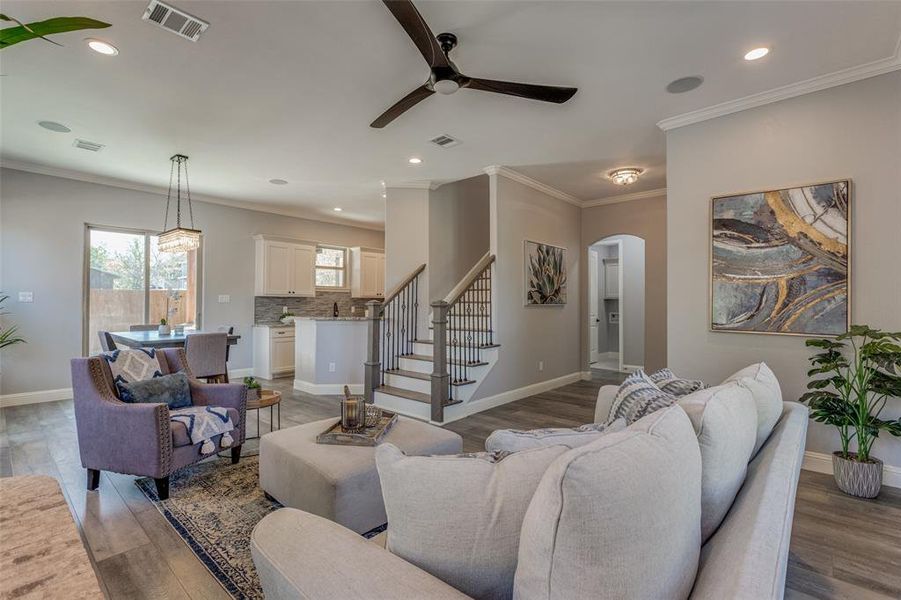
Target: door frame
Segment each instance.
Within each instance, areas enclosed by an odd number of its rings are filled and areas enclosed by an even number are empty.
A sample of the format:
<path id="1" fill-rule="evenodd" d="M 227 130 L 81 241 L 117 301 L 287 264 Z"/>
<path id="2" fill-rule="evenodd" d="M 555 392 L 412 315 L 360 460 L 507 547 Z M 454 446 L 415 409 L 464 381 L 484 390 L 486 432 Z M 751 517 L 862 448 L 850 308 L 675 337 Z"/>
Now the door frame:
<path id="1" fill-rule="evenodd" d="M 592 329 L 593 325 L 598 328 L 596 324 L 600 321 L 599 317 L 601 306 L 599 303 L 599 287 L 598 270 L 601 259 L 596 249 L 590 246 L 588 247 L 588 272 L 589 292 L 594 294 L 594 303 L 596 308 L 595 317 L 595 323 L 591 323 L 591 314 L 592 296 L 589 297 L 589 321 L 588 325 L 589 341 L 588 347 L 589 361 L 589 365 L 597 361 L 599 352 L 592 349 L 598 343 L 596 331 L 592 340 Z M 592 269 L 592 261 L 594 264 L 594 269 Z"/>
<path id="2" fill-rule="evenodd" d="M 588 252 L 591 252 L 591 248 L 595 246 L 616 246 L 619 265 L 617 276 L 619 294 L 618 299 L 619 311 L 618 344 L 618 371 L 624 372 L 624 327 L 625 323 L 624 316 L 625 300 L 624 286 L 623 251 L 624 246 L 622 240 L 608 240 L 614 234 L 588 245 Z M 591 352 L 590 329 L 587 336 L 588 342 L 589 365 Z M 595 293 L 599 292 L 596 288 Z M 604 313 L 606 319 L 606 311 Z"/>

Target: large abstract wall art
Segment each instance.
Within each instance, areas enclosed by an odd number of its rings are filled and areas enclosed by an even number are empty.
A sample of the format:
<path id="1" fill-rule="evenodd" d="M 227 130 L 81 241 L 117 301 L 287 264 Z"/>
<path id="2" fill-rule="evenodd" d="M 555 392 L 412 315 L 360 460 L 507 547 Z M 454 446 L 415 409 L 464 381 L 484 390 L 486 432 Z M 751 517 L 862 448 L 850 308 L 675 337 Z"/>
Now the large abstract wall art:
<path id="1" fill-rule="evenodd" d="M 849 289 L 850 180 L 784 189 L 713 198 L 712 202 L 711 299 L 711 330 L 716 331 L 746 332 L 814 336 L 838 335 L 848 330 L 850 314 Z"/>

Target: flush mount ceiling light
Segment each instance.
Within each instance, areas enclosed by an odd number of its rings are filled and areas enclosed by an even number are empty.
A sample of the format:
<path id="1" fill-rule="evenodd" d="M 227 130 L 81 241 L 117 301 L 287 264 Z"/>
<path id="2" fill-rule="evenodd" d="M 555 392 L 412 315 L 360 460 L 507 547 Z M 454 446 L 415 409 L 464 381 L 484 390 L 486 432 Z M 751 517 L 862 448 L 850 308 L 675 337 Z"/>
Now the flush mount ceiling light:
<path id="1" fill-rule="evenodd" d="M 760 47 L 751 50 L 744 55 L 744 59 L 747 61 L 752 61 L 757 60 L 766 56 L 769 52 L 769 48 L 765 47 Z"/>
<path id="2" fill-rule="evenodd" d="M 269 182 L 270 183 L 274 185 L 285 185 L 289 182 L 287 180 L 279 179 L 270 179 Z"/>
<path id="3" fill-rule="evenodd" d="M 60 123 L 51 121 L 39 121 L 38 124 L 41 127 L 50 131 L 60 133 L 68 133 L 72 130 Z"/>
<path id="4" fill-rule="evenodd" d="M 119 54 L 119 50 L 114 46 L 108 43 L 98 39 L 88 38 L 86 41 L 89 47 L 96 52 L 106 55 L 114 56 Z"/>
<path id="5" fill-rule="evenodd" d="M 643 171 L 641 168 L 629 168 L 622 168 L 614 170 L 608 173 L 608 176 L 615 184 L 624 186 L 632 184 L 636 182 Z"/>
<path id="6" fill-rule="evenodd" d="M 163 231 L 158 238 L 158 248 L 160 252 L 173 253 L 187 252 L 198 248 L 200 244 L 200 230 L 194 228 L 193 215 L 187 169 L 188 156 L 177 154 L 171 157 L 170 180 Z M 185 191 L 191 228 L 185 228 L 181 226 L 181 206 L 182 192 L 181 185 L 182 171 L 184 171 Z M 167 230 L 169 210 L 173 188 L 173 181 L 175 185 L 176 199 L 176 219 L 175 228 Z"/>
<path id="7" fill-rule="evenodd" d="M 421 159 L 417 157 L 412 157 L 408 159 L 409 164 L 414 164 L 414 165 L 423 163 Z"/>
<path id="8" fill-rule="evenodd" d="M 677 79 L 669 83 L 666 87 L 667 92 L 674 94 L 684 93 L 698 88 L 703 82 L 703 77 L 699 76 L 689 76 Z"/>
<path id="9" fill-rule="evenodd" d="M 335 207 L 334 206 L 333 211 L 337 212 L 341 212 L 344 210 L 340 207 Z"/>

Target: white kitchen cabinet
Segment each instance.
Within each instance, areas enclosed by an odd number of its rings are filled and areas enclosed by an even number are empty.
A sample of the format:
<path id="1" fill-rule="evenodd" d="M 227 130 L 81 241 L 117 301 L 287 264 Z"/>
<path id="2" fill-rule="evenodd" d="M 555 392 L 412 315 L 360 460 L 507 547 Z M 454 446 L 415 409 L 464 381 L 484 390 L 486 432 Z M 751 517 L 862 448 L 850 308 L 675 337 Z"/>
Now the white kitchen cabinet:
<path id="1" fill-rule="evenodd" d="M 265 238 L 257 235 L 255 242 L 255 296 L 315 296 L 315 246 L 305 244 Z"/>
<path id="2" fill-rule="evenodd" d="M 293 374 L 295 366 L 295 326 L 253 326 L 253 375 L 260 378 L 269 379 Z"/>
<path id="3" fill-rule="evenodd" d="M 378 252 L 360 248 L 350 248 L 351 279 L 351 295 L 355 298 L 383 298 L 385 293 L 385 256 L 383 252 Z"/>

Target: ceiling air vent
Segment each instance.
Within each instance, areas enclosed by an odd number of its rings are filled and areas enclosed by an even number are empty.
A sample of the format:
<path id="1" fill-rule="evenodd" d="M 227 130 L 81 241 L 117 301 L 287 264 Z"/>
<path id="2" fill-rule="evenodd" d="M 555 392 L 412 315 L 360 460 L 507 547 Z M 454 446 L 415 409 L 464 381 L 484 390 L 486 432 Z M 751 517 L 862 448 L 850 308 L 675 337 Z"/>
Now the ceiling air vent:
<path id="1" fill-rule="evenodd" d="M 81 139 L 76 139 L 74 143 L 74 147 L 93 152 L 99 152 L 105 145 Z"/>
<path id="2" fill-rule="evenodd" d="M 459 140 L 452 137 L 446 134 L 442 134 L 430 140 L 430 142 L 435 144 L 440 147 L 447 148 L 459 145 L 461 143 Z"/>
<path id="3" fill-rule="evenodd" d="M 147 20 L 188 40 L 196 42 L 204 31 L 209 27 L 208 23 L 175 7 L 156 0 L 151 0 L 141 19 Z"/>

